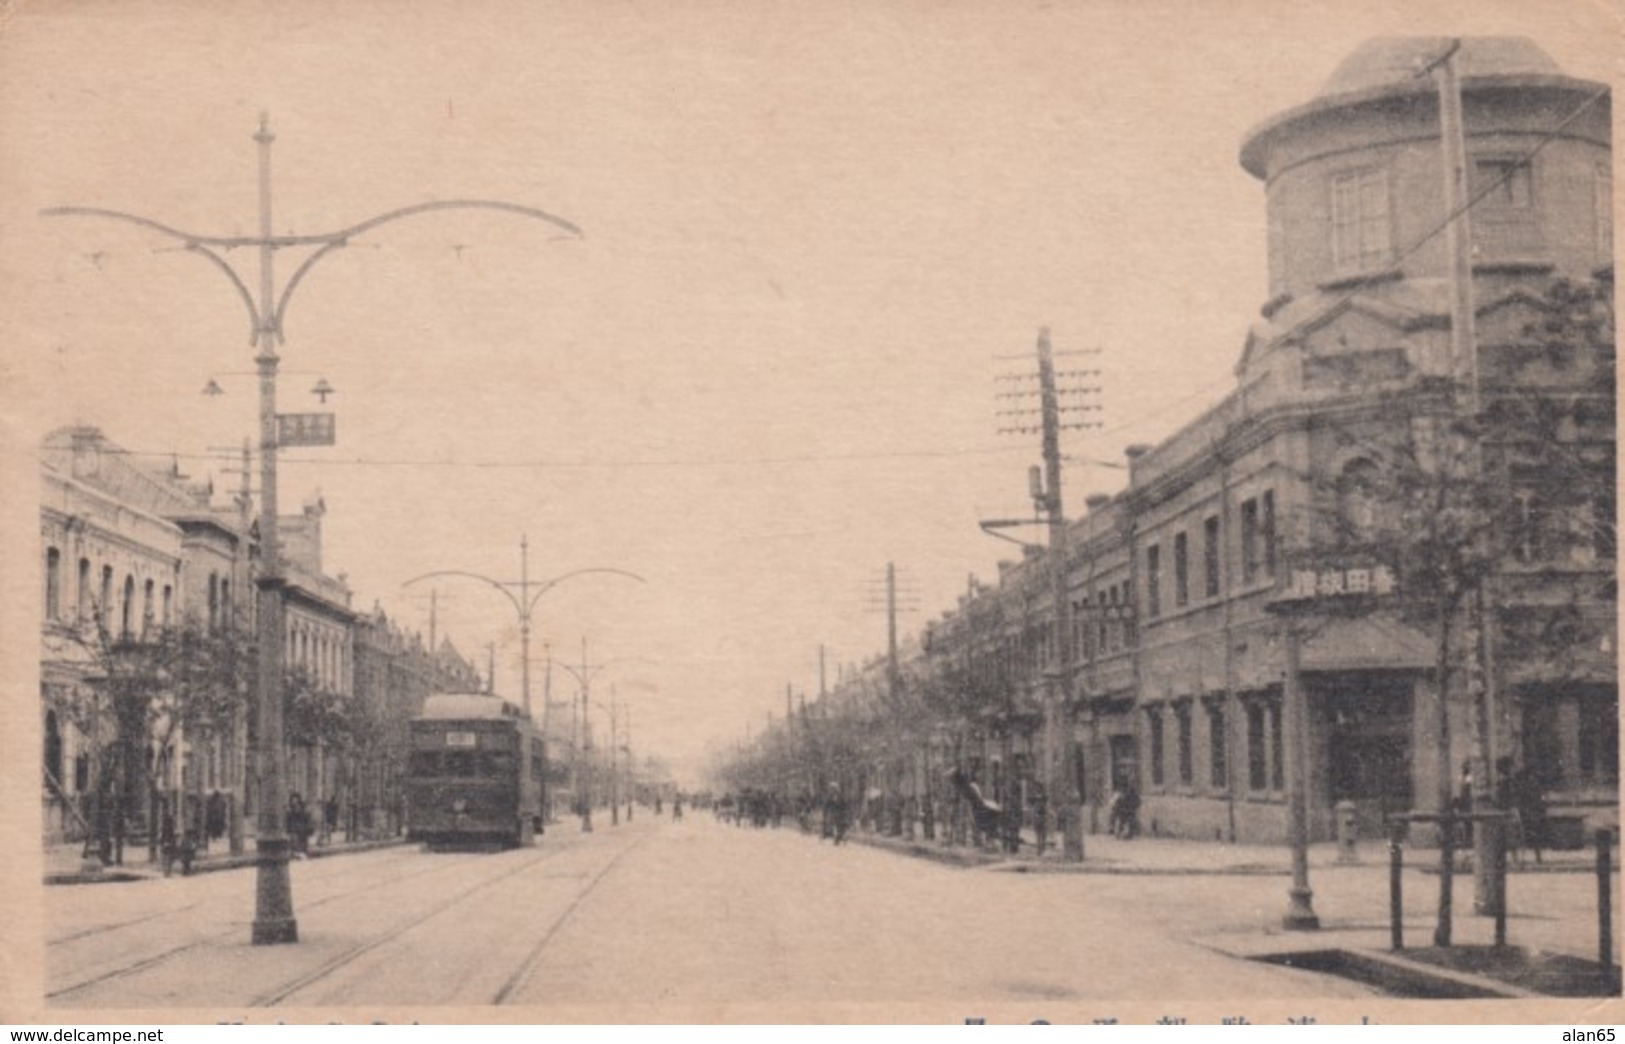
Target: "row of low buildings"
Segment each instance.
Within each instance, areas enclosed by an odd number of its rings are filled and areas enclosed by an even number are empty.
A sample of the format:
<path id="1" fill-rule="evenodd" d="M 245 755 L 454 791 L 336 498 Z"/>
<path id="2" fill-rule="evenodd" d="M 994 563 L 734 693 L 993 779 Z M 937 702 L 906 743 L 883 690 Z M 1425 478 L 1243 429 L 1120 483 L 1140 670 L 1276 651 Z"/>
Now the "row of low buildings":
<path id="1" fill-rule="evenodd" d="M 996 585 L 977 584 L 899 653 L 847 678 L 774 742 L 795 752 L 836 736 L 842 715 L 864 717 L 855 779 L 867 793 L 899 792 L 917 816 L 946 797 L 940 770 L 956 764 L 1000 800 L 1019 802 L 1018 781 L 1075 774 L 1098 830 L 1113 791 L 1137 790 L 1141 827 L 1172 836 L 1269 842 L 1285 839 L 1287 627 L 1293 628 L 1307 726 L 1307 791 L 1314 835 L 1329 836 L 1337 802 L 1352 801 L 1366 837 L 1395 812 L 1429 808 L 1490 772 L 1521 769 L 1537 780 L 1559 827 L 1618 822 L 1618 740 L 1611 126 L 1607 88 L 1566 76 L 1527 39 L 1471 38 L 1458 53 L 1470 187 L 1471 279 L 1484 424 L 1473 504 L 1495 554 L 1484 615 L 1469 596 L 1447 613 L 1436 608 L 1457 577 L 1427 554 L 1434 524 L 1458 527 L 1464 492 L 1440 488 L 1437 512 L 1417 511 L 1428 490 L 1404 487 L 1404 458 L 1422 446 L 1443 460 L 1439 404 L 1461 372 L 1451 356 L 1451 291 L 1438 95 L 1431 77 L 1415 75 L 1447 42 L 1393 38 L 1368 42 L 1344 61 L 1319 96 L 1264 123 L 1244 139 L 1240 163 L 1265 186 L 1271 297 L 1245 339 L 1231 392 L 1162 443 L 1127 450 L 1128 484 L 1069 521 L 1065 583 L 1072 629 L 1062 656 L 1050 553 L 1036 549 L 1002 566 Z M 1440 628 L 1454 638 L 1441 659 Z"/>
<path id="2" fill-rule="evenodd" d="M 204 735 L 189 735 L 149 705 L 129 755 L 116 762 L 105 756 L 119 731 L 108 678 L 161 635 L 189 627 L 203 634 L 253 636 L 259 528 L 245 495 L 222 507 L 209 490 L 125 451 L 96 428 L 81 425 L 54 431 L 41 446 L 41 731 L 43 746 L 42 808 L 46 843 L 83 839 L 91 829 L 97 794 L 120 805 L 118 830 L 132 838 L 149 838 L 166 809 L 193 835 L 212 833 L 238 847 L 257 804 L 246 659 L 221 674 L 220 685 L 236 688 L 242 711 Z M 344 828 L 381 832 L 397 829 L 403 812 L 398 781 L 407 748 L 406 722 L 431 690 L 474 691 L 482 686 L 478 672 L 448 641 L 427 643 L 390 620 L 383 610 L 357 611 L 343 575 L 328 575 L 322 560 L 323 501 L 317 496 L 279 523 L 287 575 L 285 661 L 308 694 L 332 706 L 366 708 L 367 742 L 339 745 L 317 735 L 289 744 L 288 786 L 316 807 L 332 804 Z"/>

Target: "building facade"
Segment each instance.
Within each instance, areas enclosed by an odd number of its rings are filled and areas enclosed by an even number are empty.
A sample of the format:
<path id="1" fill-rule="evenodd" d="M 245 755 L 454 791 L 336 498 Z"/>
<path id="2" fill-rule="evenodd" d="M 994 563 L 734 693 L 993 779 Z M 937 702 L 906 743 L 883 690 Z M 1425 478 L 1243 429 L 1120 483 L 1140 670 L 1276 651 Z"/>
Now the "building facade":
<path id="1" fill-rule="evenodd" d="M 1313 836 L 1331 836 L 1336 803 L 1351 801 L 1365 836 L 1380 836 L 1388 817 L 1495 787 L 1498 775 L 1522 769 L 1537 778 L 1558 823 L 1615 823 L 1618 798 L 1614 383 L 1610 101 L 1606 86 L 1568 77 L 1527 39 L 1467 38 L 1457 54 L 1470 189 L 1472 359 L 1453 356 L 1451 267 L 1438 88 L 1413 72 L 1444 52 L 1448 40 L 1377 39 L 1355 50 L 1313 100 L 1264 122 L 1242 142 L 1241 165 L 1264 184 L 1271 296 L 1243 342 L 1233 391 L 1161 444 L 1127 449 L 1128 485 L 1069 524 L 1066 572 L 1073 630 L 1063 664 L 1048 554 L 1034 549 L 927 627 L 911 675 L 928 695 L 927 727 L 988 794 L 1019 798 L 1015 778 L 1040 778 L 1045 717 L 1060 723 L 1048 779 L 1070 789 L 1074 773 L 1096 830 L 1113 793 L 1136 790 L 1142 829 L 1182 837 L 1278 843 L 1287 837 L 1285 696 L 1300 690 L 1308 723 L 1307 788 Z M 1062 668 L 1071 670 L 1072 706 L 1047 706 Z"/>

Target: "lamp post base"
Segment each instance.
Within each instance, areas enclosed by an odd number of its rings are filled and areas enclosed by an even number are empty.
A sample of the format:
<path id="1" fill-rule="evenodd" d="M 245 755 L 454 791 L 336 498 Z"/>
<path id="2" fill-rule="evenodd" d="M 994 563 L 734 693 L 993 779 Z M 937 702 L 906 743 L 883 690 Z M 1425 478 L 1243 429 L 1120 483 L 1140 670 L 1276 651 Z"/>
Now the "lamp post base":
<path id="1" fill-rule="evenodd" d="M 256 889 L 256 915 L 252 926 L 251 941 L 252 945 L 272 945 L 298 942 L 297 922 L 293 914 L 289 862 L 290 841 L 283 837 L 261 837 L 256 840 L 256 851 L 258 859 Z"/>
<path id="2" fill-rule="evenodd" d="M 1313 931 L 1320 929 L 1320 921 L 1312 906 L 1312 889 L 1295 887 L 1289 890 L 1289 907 L 1282 919 L 1282 928 L 1289 931 Z"/>
<path id="3" fill-rule="evenodd" d="M 1070 863 L 1083 862 L 1085 858 L 1085 844 L 1084 840 L 1082 806 L 1070 805 L 1062 813 L 1062 856 L 1064 861 Z"/>

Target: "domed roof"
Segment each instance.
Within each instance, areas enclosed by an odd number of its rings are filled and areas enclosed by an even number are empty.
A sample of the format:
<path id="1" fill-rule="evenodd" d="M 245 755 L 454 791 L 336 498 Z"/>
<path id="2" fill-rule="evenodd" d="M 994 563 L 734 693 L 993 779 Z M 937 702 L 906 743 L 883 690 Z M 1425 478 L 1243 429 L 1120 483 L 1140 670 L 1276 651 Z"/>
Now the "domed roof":
<path id="1" fill-rule="evenodd" d="M 1366 40 L 1338 66 L 1319 94 L 1307 102 L 1265 120 L 1244 137 L 1240 157 L 1243 168 L 1256 177 L 1266 178 L 1273 144 L 1299 125 L 1354 106 L 1434 93 L 1438 89 L 1434 78 L 1417 74 L 1446 53 L 1451 44 L 1451 37 L 1382 37 Z M 1455 65 L 1465 92 L 1511 86 L 1525 90 L 1590 91 L 1602 85 L 1567 77 L 1553 59 L 1527 37 L 1461 37 Z"/>
<path id="2" fill-rule="evenodd" d="M 1367 40 L 1339 65 L 1320 93 L 1322 97 L 1339 95 L 1387 86 L 1414 82 L 1418 71 L 1443 54 L 1450 45 L 1450 39 L 1443 37 L 1381 37 Z M 1492 76 L 1561 75 L 1561 70 L 1555 61 L 1533 42 L 1526 37 L 1462 37 L 1457 67 L 1462 79 Z"/>

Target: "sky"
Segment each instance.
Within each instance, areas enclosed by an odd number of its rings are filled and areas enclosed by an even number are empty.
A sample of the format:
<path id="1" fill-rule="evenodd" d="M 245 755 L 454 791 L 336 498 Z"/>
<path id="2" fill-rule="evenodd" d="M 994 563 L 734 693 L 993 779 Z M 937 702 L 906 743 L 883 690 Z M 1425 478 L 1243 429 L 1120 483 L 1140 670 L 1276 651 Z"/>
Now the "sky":
<path id="1" fill-rule="evenodd" d="M 1087 494 L 1120 489 L 1124 446 L 1162 439 L 1229 391 L 1246 330 L 1265 298 L 1263 190 L 1235 158 L 1248 129 L 1315 94 L 1342 59 L 1371 35 L 1528 34 L 1572 76 L 1618 80 L 1618 14 L 1604 3 L 1346 4 L 916 0 L 820 3 L 620 2 L 61 2 L 12 4 L 0 38 L 0 301 L 9 329 L 0 362 L 0 426 L 17 483 L 45 431 L 88 422 L 131 451 L 228 488 L 238 482 L 220 453 L 256 431 L 248 312 L 222 274 L 162 236 L 113 221 L 39 216 L 46 206 L 96 206 L 138 214 L 199 235 L 254 235 L 259 227 L 255 133 L 262 111 L 272 127 L 272 225 L 277 234 L 331 232 L 399 207 L 436 199 L 506 200 L 560 216 L 584 234 L 507 213 L 452 210 L 388 223 L 319 261 L 288 300 L 279 409 L 312 410 L 319 376 L 336 388 L 337 446 L 283 451 L 279 489 L 284 514 L 319 493 L 326 504 L 324 566 L 407 627 L 426 630 L 433 587 L 440 630 L 483 666 L 492 645 L 499 691 L 519 694 L 519 621 L 506 599 L 475 580 L 405 581 L 441 569 L 517 581 L 523 537 L 532 581 L 592 567 L 628 571 L 566 579 L 537 602 L 532 661 L 538 703 L 553 659 L 595 664 L 593 699 L 631 705 L 634 749 L 663 756 L 694 781 L 710 756 L 782 714 L 787 690 L 816 697 L 822 646 L 829 674 L 884 651 L 887 625 L 874 597 L 895 562 L 912 634 L 1018 549 L 982 534 L 978 520 L 1030 514 L 1025 471 L 1040 459 L 1036 436 L 999 435 L 994 378 L 1030 368 L 1038 328 L 1103 370 L 1104 428 L 1067 434 L 1064 497 L 1075 515 Z M 29 534 L 37 499 L 8 503 L 8 522 Z M 257 287 L 257 255 L 242 249 L 227 258 Z M 287 249 L 274 260 L 278 287 L 305 256 Z M 575 692 L 569 674 L 552 672 L 554 700 Z M 227 394 L 198 394 L 212 376 Z"/>

